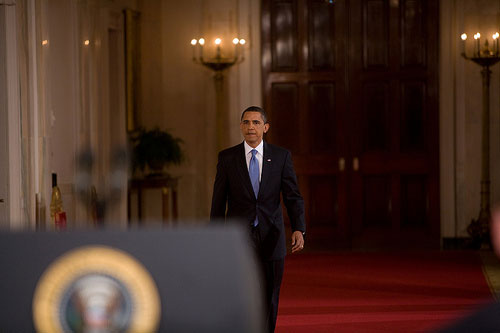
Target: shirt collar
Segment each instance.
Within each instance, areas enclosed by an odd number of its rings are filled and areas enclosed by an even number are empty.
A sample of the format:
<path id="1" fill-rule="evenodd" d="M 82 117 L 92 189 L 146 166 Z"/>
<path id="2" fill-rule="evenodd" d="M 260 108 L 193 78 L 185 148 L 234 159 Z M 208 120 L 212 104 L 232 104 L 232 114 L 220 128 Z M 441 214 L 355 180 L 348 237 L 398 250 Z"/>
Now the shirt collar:
<path id="1" fill-rule="evenodd" d="M 259 145 L 255 148 L 262 157 L 263 155 L 263 145 L 264 141 L 262 140 Z M 249 154 L 250 152 L 253 148 L 245 141 L 244 140 L 245 155 Z"/>

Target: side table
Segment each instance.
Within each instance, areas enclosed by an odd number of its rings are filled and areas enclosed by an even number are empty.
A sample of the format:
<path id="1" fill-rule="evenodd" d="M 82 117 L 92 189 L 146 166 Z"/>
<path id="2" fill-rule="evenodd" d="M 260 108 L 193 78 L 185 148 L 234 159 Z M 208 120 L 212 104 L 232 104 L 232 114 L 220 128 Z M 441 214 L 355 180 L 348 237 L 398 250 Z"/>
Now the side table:
<path id="1" fill-rule="evenodd" d="M 128 207 L 128 219 L 130 224 L 131 210 L 131 196 L 132 192 L 137 191 L 137 204 L 138 220 L 139 224 L 142 224 L 143 210 L 142 211 L 143 201 L 143 190 L 148 189 L 156 189 L 161 188 L 162 194 L 162 217 L 163 223 L 167 223 L 170 217 L 169 204 L 171 199 L 172 203 L 172 212 L 171 216 L 173 221 L 176 221 L 178 217 L 177 196 L 177 192 L 178 178 L 167 176 L 154 176 L 156 177 L 133 178 L 129 180 L 128 197 L 127 195 Z"/>

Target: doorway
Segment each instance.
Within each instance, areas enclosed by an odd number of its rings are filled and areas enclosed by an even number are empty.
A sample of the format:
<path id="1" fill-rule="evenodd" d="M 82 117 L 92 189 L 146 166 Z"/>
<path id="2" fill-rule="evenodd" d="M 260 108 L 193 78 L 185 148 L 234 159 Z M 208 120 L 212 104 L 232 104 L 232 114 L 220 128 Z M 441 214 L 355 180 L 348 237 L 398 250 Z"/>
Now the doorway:
<path id="1" fill-rule="evenodd" d="M 419 248 L 439 246 L 439 189 L 438 88 L 438 2 L 430 0 L 337 0 L 332 2 L 321 0 L 262 0 L 262 46 L 264 103 L 272 126 L 267 140 L 291 150 L 301 190 L 305 200 L 309 243 L 328 248 Z"/>

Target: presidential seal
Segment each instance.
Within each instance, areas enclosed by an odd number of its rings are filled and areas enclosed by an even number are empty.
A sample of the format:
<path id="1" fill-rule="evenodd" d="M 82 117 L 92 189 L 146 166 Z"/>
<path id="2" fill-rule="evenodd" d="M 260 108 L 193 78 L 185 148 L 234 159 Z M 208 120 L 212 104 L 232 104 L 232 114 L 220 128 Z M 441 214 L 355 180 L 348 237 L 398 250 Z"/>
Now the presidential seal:
<path id="1" fill-rule="evenodd" d="M 36 330 L 40 332 L 152 332 L 157 330 L 160 317 L 160 301 L 156 284 L 144 266 L 131 256 L 123 251 L 103 246 L 86 246 L 67 253 L 52 263 L 42 275 L 35 290 L 33 301 L 33 317 Z"/>

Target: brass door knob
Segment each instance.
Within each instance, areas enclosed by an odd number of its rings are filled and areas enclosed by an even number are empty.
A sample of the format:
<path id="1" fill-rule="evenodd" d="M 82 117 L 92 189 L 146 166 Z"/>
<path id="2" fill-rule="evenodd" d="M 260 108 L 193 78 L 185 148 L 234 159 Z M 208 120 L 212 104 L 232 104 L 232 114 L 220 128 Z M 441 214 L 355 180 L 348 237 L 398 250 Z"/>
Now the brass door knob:
<path id="1" fill-rule="evenodd" d="M 343 158 L 339 158 L 338 165 L 339 169 L 341 172 L 345 170 L 345 159 Z"/>
<path id="2" fill-rule="evenodd" d="M 354 171 L 358 171 L 359 169 L 359 160 L 356 156 L 353 160 L 353 169 Z"/>

